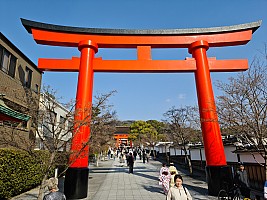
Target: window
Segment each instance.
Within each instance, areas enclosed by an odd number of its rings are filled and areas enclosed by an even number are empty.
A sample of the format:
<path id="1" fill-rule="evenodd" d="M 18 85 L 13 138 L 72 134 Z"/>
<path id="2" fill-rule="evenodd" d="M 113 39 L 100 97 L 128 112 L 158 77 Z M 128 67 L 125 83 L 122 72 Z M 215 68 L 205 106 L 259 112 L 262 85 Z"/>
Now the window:
<path id="1" fill-rule="evenodd" d="M 73 124 L 74 126 L 73 121 L 74 120 L 69 119 L 68 120 L 68 129 L 70 132 L 73 128 Z"/>
<path id="2" fill-rule="evenodd" d="M 3 47 L 0 44 L 0 68 L 1 70 L 9 75 L 14 78 L 15 77 L 15 73 L 16 69 L 17 58 L 8 51 Z"/>
<path id="3" fill-rule="evenodd" d="M 27 88 L 31 88 L 32 74 L 32 70 L 27 67 L 26 66 L 25 80 L 25 85 Z"/>
<path id="4" fill-rule="evenodd" d="M 3 52 L 3 48 L 0 44 L 0 68 L 2 68 L 2 58 Z"/>
<path id="5" fill-rule="evenodd" d="M 65 123 L 66 119 L 62 116 L 60 116 L 60 125 L 59 123 L 60 128 L 65 129 Z"/>
<path id="6" fill-rule="evenodd" d="M 3 51 L 2 58 L 2 64 L 1 62 L 2 66 L 2 71 L 5 71 L 3 72 L 8 73 L 8 69 L 9 61 L 10 53 L 4 49 Z"/>
<path id="7" fill-rule="evenodd" d="M 15 77 L 15 73 L 17 58 L 15 56 L 11 55 L 9 69 L 8 73 L 10 76 L 14 78 Z"/>
<path id="8" fill-rule="evenodd" d="M 35 84 L 35 93 L 37 93 L 38 95 L 39 89 L 39 85 L 37 84 Z"/>
<path id="9" fill-rule="evenodd" d="M 46 121 L 45 120 L 42 126 L 43 126 L 43 136 L 46 137 L 51 137 L 52 135 L 49 129 L 49 123 Z"/>
<path id="10" fill-rule="evenodd" d="M 49 111 L 49 115 L 50 119 L 49 117 L 50 123 L 54 126 L 55 126 L 57 121 L 57 113 L 56 113 L 53 111 Z"/>

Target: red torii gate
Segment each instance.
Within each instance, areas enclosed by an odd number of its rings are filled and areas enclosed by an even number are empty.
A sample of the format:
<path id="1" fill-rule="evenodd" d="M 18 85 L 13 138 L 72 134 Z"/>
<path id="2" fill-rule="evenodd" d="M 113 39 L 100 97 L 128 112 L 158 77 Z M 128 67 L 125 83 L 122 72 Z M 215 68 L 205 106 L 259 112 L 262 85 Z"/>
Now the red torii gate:
<path id="1" fill-rule="evenodd" d="M 78 114 L 74 117 L 76 122 L 83 120 L 90 115 L 89 111 L 92 103 L 93 79 L 94 72 L 147 72 L 151 73 L 194 72 L 195 76 L 199 108 L 202 133 L 204 143 L 206 160 L 206 168 L 209 190 L 209 194 L 217 195 L 220 185 L 225 181 L 231 181 L 231 170 L 227 165 L 218 120 L 210 76 L 210 72 L 241 71 L 248 69 L 248 60 L 217 60 L 214 58 L 207 58 L 206 51 L 211 47 L 217 47 L 243 45 L 250 41 L 253 33 L 260 27 L 261 21 L 231 26 L 208 28 L 180 29 L 142 30 L 114 29 L 84 28 L 54 25 L 37 22 L 21 19 L 23 25 L 33 36 L 35 41 L 39 44 L 58 46 L 77 47 L 81 53 L 81 58 L 74 57 L 70 60 L 58 59 L 39 59 L 38 68 L 44 71 L 72 71 L 79 72 L 76 101 L 77 103 L 75 109 Z M 66 173 L 65 182 L 65 193 L 68 198 L 73 199 L 85 198 L 87 196 L 88 176 L 88 158 L 89 150 L 88 145 L 83 152 L 83 156 L 77 157 L 71 156 L 72 163 Z M 99 48 L 137 48 L 137 60 L 105 60 L 93 57 Z M 184 60 L 152 60 L 151 55 L 151 48 L 187 48 L 189 52 L 194 57 Z M 82 144 L 87 142 L 90 134 L 90 129 L 89 125 L 83 125 L 74 136 L 71 148 L 72 151 L 78 151 L 82 148 Z"/>

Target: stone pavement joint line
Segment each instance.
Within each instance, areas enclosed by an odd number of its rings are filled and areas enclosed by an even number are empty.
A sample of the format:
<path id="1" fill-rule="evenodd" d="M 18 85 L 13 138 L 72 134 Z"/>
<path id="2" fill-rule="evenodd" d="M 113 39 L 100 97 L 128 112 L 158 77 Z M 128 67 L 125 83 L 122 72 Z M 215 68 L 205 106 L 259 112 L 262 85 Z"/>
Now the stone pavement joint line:
<path id="1" fill-rule="evenodd" d="M 126 163 L 119 163 L 119 161 L 116 157 L 116 161 L 112 160 L 100 161 L 98 168 L 92 164 L 89 165 L 89 174 L 88 197 L 82 200 L 165 200 L 166 198 L 161 187 L 158 184 L 159 171 L 161 167 L 161 163 L 150 159 L 148 163 L 144 163 L 140 160 L 136 160 L 134 166 L 134 173 L 129 175 Z M 184 182 L 184 186 L 187 187 L 194 200 L 214 200 L 218 198 L 207 195 L 207 186 L 206 182 L 200 179 L 195 179 L 180 171 L 178 172 L 183 176 Z M 38 195 L 38 187 L 32 190 L 11 199 L 13 200 L 36 200 Z M 60 185 L 60 190 L 63 191 L 63 185 Z"/>

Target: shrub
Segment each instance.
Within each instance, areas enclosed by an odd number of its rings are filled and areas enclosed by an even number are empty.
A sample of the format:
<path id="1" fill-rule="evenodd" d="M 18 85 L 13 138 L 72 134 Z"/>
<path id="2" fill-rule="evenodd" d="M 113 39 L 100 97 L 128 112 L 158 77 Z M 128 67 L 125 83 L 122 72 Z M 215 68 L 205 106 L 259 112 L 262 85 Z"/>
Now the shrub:
<path id="1" fill-rule="evenodd" d="M 31 154 L 24 151 L 17 150 L 11 149 L 0 149 L 0 199 L 7 199 L 13 196 L 20 194 L 33 188 L 40 184 L 46 170 L 45 167 L 46 163 L 49 159 L 49 152 L 45 151 L 36 151 Z"/>

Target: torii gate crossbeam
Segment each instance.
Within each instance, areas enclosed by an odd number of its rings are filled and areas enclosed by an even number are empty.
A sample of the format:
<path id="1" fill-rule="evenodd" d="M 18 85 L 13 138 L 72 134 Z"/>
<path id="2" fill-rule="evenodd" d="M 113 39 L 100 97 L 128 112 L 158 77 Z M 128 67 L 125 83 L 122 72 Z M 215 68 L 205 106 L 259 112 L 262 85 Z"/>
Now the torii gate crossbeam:
<path id="1" fill-rule="evenodd" d="M 253 33 L 261 26 L 261 21 L 231 26 L 208 28 L 180 29 L 142 30 L 114 29 L 84 28 L 54 25 L 37 22 L 21 19 L 22 23 L 29 33 L 33 35 L 35 41 L 39 44 L 68 47 L 75 47 L 79 49 L 81 53 L 81 58 L 74 57 L 71 59 L 39 59 L 38 68 L 44 71 L 74 71 L 79 72 L 76 100 L 76 107 L 75 124 L 89 117 L 92 103 L 93 77 L 94 72 L 136 72 L 140 73 L 144 72 L 155 73 L 193 72 L 195 76 L 199 108 L 201 126 L 206 158 L 206 169 L 209 194 L 215 195 L 219 192 L 220 186 L 224 181 L 231 182 L 231 169 L 227 165 L 218 120 L 210 76 L 210 72 L 236 71 L 240 71 L 248 69 L 248 62 L 246 59 L 242 60 L 217 60 L 214 58 L 207 58 L 206 51 L 211 47 L 219 47 L 241 45 L 248 43 L 251 39 Z M 72 155 L 70 158 L 71 165 L 67 171 L 65 179 L 65 193 L 68 199 L 78 199 L 87 197 L 88 175 L 88 161 L 89 149 L 87 145 L 82 156 L 76 157 Z M 137 60 L 105 60 L 93 57 L 99 48 L 135 48 L 137 51 Z M 151 60 L 151 48 L 187 48 L 193 58 L 188 58 L 184 60 Z M 71 149 L 73 152 L 82 150 L 82 144 L 87 142 L 90 134 L 90 126 L 87 124 L 79 128 L 73 139 Z"/>

